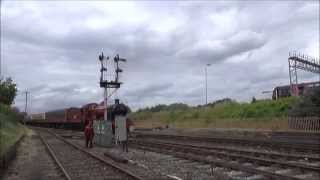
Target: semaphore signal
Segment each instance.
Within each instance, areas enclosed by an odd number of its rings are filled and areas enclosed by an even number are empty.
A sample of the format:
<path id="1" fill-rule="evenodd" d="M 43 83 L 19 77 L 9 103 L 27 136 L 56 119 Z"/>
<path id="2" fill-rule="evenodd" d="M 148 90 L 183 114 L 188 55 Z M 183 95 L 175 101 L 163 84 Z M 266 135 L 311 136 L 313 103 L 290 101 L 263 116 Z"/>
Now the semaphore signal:
<path id="1" fill-rule="evenodd" d="M 107 69 L 108 71 L 107 63 L 108 59 L 109 61 L 109 56 L 105 57 L 103 53 L 103 51 L 99 56 L 99 60 L 101 64 L 100 73 L 100 87 L 103 88 L 104 88 L 104 98 L 105 116 L 104 115 L 106 121 L 107 119 L 107 106 L 108 92 L 108 88 L 112 88 L 116 90 L 119 89 L 122 83 L 123 82 L 119 82 L 119 73 L 122 73 L 123 71 L 119 66 L 119 62 L 126 62 L 126 59 L 122 58 L 120 58 L 118 54 L 113 59 L 116 66 L 115 72 L 115 78 L 110 80 L 108 80 L 107 75 Z"/>

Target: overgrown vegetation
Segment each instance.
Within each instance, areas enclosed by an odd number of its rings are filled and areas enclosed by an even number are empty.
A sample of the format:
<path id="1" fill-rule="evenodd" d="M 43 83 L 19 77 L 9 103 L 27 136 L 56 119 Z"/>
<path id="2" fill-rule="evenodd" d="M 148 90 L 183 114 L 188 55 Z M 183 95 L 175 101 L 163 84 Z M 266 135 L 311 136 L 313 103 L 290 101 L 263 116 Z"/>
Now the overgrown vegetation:
<path id="1" fill-rule="evenodd" d="M 159 125 L 159 126 L 168 124 L 170 125 L 198 127 L 207 127 L 210 125 L 218 127 L 232 127 L 232 124 L 238 124 L 235 126 L 242 126 L 241 124 L 251 123 L 255 122 L 262 125 L 268 121 L 274 120 L 278 121 L 285 120 L 292 105 L 298 99 L 293 97 L 283 98 L 276 101 L 272 100 L 254 100 L 250 103 L 242 103 L 226 98 L 210 103 L 206 106 L 189 107 L 186 105 L 180 104 L 180 106 L 186 108 L 179 108 L 171 109 L 172 105 L 167 106 L 163 105 L 150 108 L 143 109 L 131 114 L 131 118 L 137 122 L 142 121 L 146 122 L 147 121 L 153 122 L 153 125 Z M 249 126 L 243 126 L 248 128 Z"/>
<path id="2" fill-rule="evenodd" d="M 320 87 L 316 88 L 309 94 L 300 98 L 293 104 L 292 108 L 289 112 L 289 115 L 294 116 L 316 116 L 320 117 Z"/>
<path id="3" fill-rule="evenodd" d="M 13 80 L 9 78 L 4 81 L 0 80 L 0 156 L 1 156 L 6 152 L 8 148 L 18 140 L 24 132 L 24 128 L 19 124 L 19 121 L 23 119 L 23 114 L 19 112 L 20 111 L 16 108 L 12 108 L 11 105 L 16 95 L 17 90 L 16 88 L 16 84 L 12 81 Z"/>
<path id="4" fill-rule="evenodd" d="M 11 78 L 8 78 L 5 80 L 0 79 L 0 103 L 3 104 L 7 105 L 11 105 L 17 93 L 17 90 L 16 85 Z"/>
<path id="5" fill-rule="evenodd" d="M 149 107 L 137 110 L 138 114 L 140 112 L 152 112 L 169 111 L 186 110 L 190 109 L 189 108 L 189 106 L 185 104 L 181 103 L 176 103 L 168 105 L 160 104 L 149 108 Z"/>
<path id="6" fill-rule="evenodd" d="M 188 105 L 182 104 L 179 105 L 180 108 L 177 108 L 176 104 L 170 105 L 158 105 L 154 107 L 149 108 L 141 109 L 131 115 L 133 118 L 140 119 L 152 118 L 152 116 L 167 117 L 172 120 L 187 119 L 194 119 L 203 118 L 207 119 L 212 118 L 243 118 L 266 117 L 277 117 L 286 116 L 291 104 L 297 99 L 290 96 L 290 98 L 283 98 L 277 101 L 271 100 L 256 100 L 251 103 L 240 103 L 233 100 L 228 99 L 228 98 L 211 103 L 206 106 L 189 107 Z"/>
<path id="7" fill-rule="evenodd" d="M 24 128 L 20 125 L 19 121 L 23 118 L 23 114 L 19 113 L 16 108 L 11 109 L 9 105 L 0 104 L 0 147 L 1 145 L 0 152 L 0 156 L 4 154 L 10 146 L 16 142 L 21 136 L 24 132 Z"/>

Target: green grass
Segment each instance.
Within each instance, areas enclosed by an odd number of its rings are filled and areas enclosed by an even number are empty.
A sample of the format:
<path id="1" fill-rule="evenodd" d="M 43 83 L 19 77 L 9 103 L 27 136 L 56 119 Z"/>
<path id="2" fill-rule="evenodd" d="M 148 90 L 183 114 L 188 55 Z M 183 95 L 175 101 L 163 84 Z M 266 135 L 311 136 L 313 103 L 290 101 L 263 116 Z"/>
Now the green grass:
<path id="1" fill-rule="evenodd" d="M 296 98 L 289 97 L 291 98 L 283 98 L 276 101 L 272 100 L 260 100 L 254 103 L 246 103 L 230 102 L 214 105 L 216 106 L 198 107 L 200 108 L 194 107 L 184 110 L 170 110 L 155 112 L 142 111 L 140 112 L 131 113 L 130 116 L 138 126 L 152 127 L 159 126 L 163 126 L 167 124 L 176 127 L 184 128 L 207 127 L 236 128 L 263 128 L 270 129 L 285 128 L 287 113 L 292 103 L 296 101 Z"/>
<path id="2" fill-rule="evenodd" d="M 0 105 L 0 156 L 2 156 L 8 149 L 11 146 L 25 133 L 25 129 L 18 121 L 19 116 L 17 115 L 13 112 L 7 107 L 3 105 Z"/>

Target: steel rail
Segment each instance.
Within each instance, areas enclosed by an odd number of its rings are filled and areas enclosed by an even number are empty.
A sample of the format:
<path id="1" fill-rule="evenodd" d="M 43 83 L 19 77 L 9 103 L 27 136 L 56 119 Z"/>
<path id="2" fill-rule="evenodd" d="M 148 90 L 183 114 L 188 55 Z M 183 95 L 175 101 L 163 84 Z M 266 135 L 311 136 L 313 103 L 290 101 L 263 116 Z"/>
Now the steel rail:
<path id="1" fill-rule="evenodd" d="M 54 136 L 58 139 L 69 145 L 70 145 L 75 148 L 79 150 L 96 159 L 118 170 L 134 179 L 138 180 L 142 180 L 145 179 L 141 177 L 128 170 L 124 169 L 123 168 L 119 166 L 114 163 L 108 161 L 88 151 L 82 148 L 77 145 L 66 140 L 60 136 L 49 130 L 44 130 L 46 131 Z"/>
<path id="2" fill-rule="evenodd" d="M 175 151 L 176 152 L 170 151 L 166 151 L 165 153 L 169 154 L 179 158 L 186 159 L 194 161 L 202 162 L 207 164 L 214 165 L 221 167 L 229 168 L 235 170 L 242 171 L 253 174 L 260 174 L 266 177 L 273 179 L 293 180 L 299 180 L 299 178 L 291 177 L 266 171 L 261 170 L 253 168 L 242 166 L 235 164 L 230 163 L 220 160 L 209 160 L 202 157 L 192 155 Z M 138 146 L 137 148 L 139 149 L 156 152 L 159 153 L 164 153 L 164 152 L 163 151 L 162 149 L 156 148 L 144 147 Z"/>
<path id="3" fill-rule="evenodd" d="M 186 147 L 197 148 L 199 148 L 211 150 L 220 150 L 237 153 L 242 154 L 251 154 L 267 156 L 285 158 L 290 159 L 288 158 L 294 159 L 292 158 L 299 159 L 306 159 L 316 161 L 320 161 L 320 156 L 302 155 L 293 154 L 289 154 L 274 152 L 266 152 L 255 150 L 249 150 L 232 148 L 228 147 L 215 146 L 209 145 L 211 146 L 205 145 L 203 145 L 192 143 L 185 144 L 187 143 L 172 142 L 161 140 L 152 140 L 152 142 L 167 143 L 165 144 L 174 145 L 178 145 Z M 132 139 L 134 140 L 129 140 L 132 141 L 142 141 L 140 140 Z M 142 140 L 145 141 L 147 140 Z"/>
<path id="4" fill-rule="evenodd" d="M 62 165 L 60 161 L 59 161 L 51 147 L 42 136 L 41 133 L 38 133 L 39 136 L 42 142 L 45 146 L 50 155 L 53 159 L 54 161 L 58 166 L 63 173 L 64 175 L 67 179 L 67 180 L 71 180 L 71 177 L 70 176 Z"/>
<path id="5" fill-rule="evenodd" d="M 276 141 L 268 139 L 257 139 L 241 138 L 237 138 L 215 137 L 193 136 L 179 135 L 157 134 L 143 133 L 139 132 L 139 133 L 135 132 L 137 133 L 134 133 L 136 138 L 138 138 L 142 137 L 147 138 L 151 137 L 159 139 L 180 139 L 192 141 L 191 140 L 210 142 L 216 142 L 240 144 L 253 145 L 268 147 L 284 148 L 288 148 L 298 150 L 304 152 L 308 152 L 312 151 L 315 152 L 319 152 L 320 146 L 320 142 L 319 144 L 299 143 L 292 143 L 280 141 Z"/>
<path id="6" fill-rule="evenodd" d="M 185 159 L 189 159 L 193 160 L 207 163 L 212 164 L 217 164 L 215 165 L 233 169 L 247 172 L 255 174 L 260 174 L 270 178 L 281 179 L 288 179 L 293 180 L 300 179 L 295 177 L 294 177 L 275 173 L 261 170 L 254 168 L 237 165 L 221 160 L 209 160 L 204 157 L 203 156 L 203 151 L 200 151 L 200 149 L 197 149 L 193 151 L 190 151 L 190 149 L 184 149 L 181 147 L 167 147 L 169 146 L 163 144 L 159 145 L 153 146 L 149 144 L 145 144 L 141 143 L 143 144 L 135 144 L 137 148 L 156 152 L 160 153 L 164 153 L 164 149 L 165 149 L 165 153 L 172 154 L 178 157 L 184 158 Z M 264 164 L 271 165 L 269 164 L 273 164 L 273 162 L 269 162 Z M 192 155 L 191 155 L 187 153 L 192 153 Z M 174 151 L 170 151 L 171 148 L 171 150 L 176 150 Z"/>
<path id="7" fill-rule="evenodd" d="M 170 148 L 175 148 L 180 150 L 180 151 L 184 150 L 188 152 L 195 153 L 200 153 L 204 155 L 208 155 L 225 156 L 232 158 L 238 159 L 242 159 L 246 160 L 250 162 L 259 162 L 259 163 L 264 165 L 277 164 L 284 166 L 295 168 L 297 168 L 309 171 L 320 172 L 320 167 L 309 166 L 296 164 L 284 162 L 276 160 L 254 157 L 246 155 L 237 154 L 233 153 L 219 152 L 210 151 L 202 149 L 200 148 L 202 147 L 187 147 L 183 145 L 171 144 L 165 143 L 149 142 L 143 141 L 145 142 L 138 142 L 138 144 L 142 145 L 146 143 L 153 144 L 157 146 L 162 147 L 166 146 Z"/>

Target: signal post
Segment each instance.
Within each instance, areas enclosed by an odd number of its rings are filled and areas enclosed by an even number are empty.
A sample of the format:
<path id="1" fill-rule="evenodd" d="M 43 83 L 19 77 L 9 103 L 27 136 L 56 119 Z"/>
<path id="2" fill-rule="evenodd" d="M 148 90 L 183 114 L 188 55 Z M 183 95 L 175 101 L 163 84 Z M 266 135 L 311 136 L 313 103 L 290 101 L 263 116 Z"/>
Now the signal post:
<path id="1" fill-rule="evenodd" d="M 113 79 L 108 79 L 107 74 L 108 69 L 107 64 L 109 60 L 109 56 L 105 57 L 103 53 L 103 51 L 99 56 L 99 60 L 101 65 L 100 72 L 100 87 L 104 89 L 104 121 L 102 122 L 96 122 L 95 125 L 95 132 L 98 134 L 95 142 L 98 144 L 105 146 L 111 146 L 112 141 L 111 137 L 113 136 L 112 131 L 112 119 L 108 119 L 107 107 L 108 103 L 108 89 L 114 89 L 114 92 L 115 91 L 120 88 L 121 84 L 122 84 L 119 80 L 119 74 L 123 72 L 123 70 L 119 68 L 119 63 L 122 62 L 126 62 L 126 59 L 122 58 L 120 58 L 118 54 L 113 58 L 114 64 L 116 65 L 115 74 L 115 78 Z"/>

